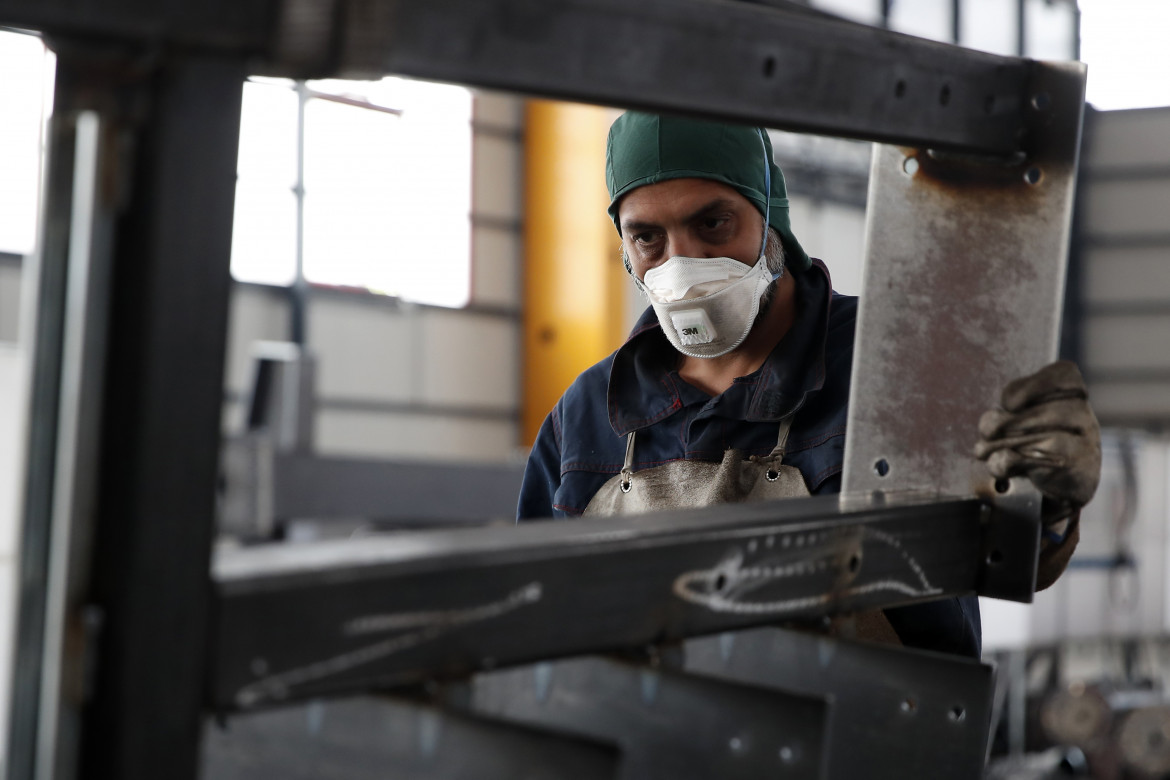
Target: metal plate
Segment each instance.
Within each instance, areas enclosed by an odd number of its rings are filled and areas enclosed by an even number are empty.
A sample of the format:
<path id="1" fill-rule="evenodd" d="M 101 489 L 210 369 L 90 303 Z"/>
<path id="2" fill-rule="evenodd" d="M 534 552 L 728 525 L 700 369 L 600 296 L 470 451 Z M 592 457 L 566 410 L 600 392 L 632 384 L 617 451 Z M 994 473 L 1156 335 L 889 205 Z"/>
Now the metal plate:
<path id="1" fill-rule="evenodd" d="M 205 732 L 201 777 L 211 780 L 382 780 L 435 780 L 439 778 L 457 780 L 600 780 L 616 777 L 619 755 L 613 746 L 527 727 L 501 723 L 392 699 L 363 698 L 333 701 L 310 701 L 307 705 L 234 717 L 221 725 L 208 723 Z"/>
<path id="2" fill-rule="evenodd" d="M 992 667 L 970 660 L 941 654 L 874 644 L 839 640 L 768 627 L 685 642 L 685 668 L 754 685 L 831 698 L 830 727 L 834 742 L 829 758 L 827 777 L 833 780 L 904 780 L 908 778 L 945 778 L 952 780 L 975 779 L 982 776 L 990 717 L 993 680 Z"/>
<path id="3" fill-rule="evenodd" d="M 1080 63 L 1036 63 L 1030 90 L 1026 157 L 1006 160 L 979 159 L 942 155 L 923 149 L 876 146 L 874 154 L 867 217 L 868 246 L 854 360 L 843 483 L 845 493 L 923 491 L 937 495 L 981 495 L 999 499 L 988 471 L 972 456 L 980 413 L 997 405 L 1001 388 L 1011 379 L 1034 372 L 1056 358 L 1086 70 Z M 1012 494 L 1026 490 L 1023 485 L 1012 485 Z"/>
<path id="4" fill-rule="evenodd" d="M 584 523 L 539 523 L 493 531 L 486 529 L 408 534 L 302 546 L 288 545 L 220 552 L 215 567 L 218 619 L 213 651 L 213 705 L 225 709 L 247 708 L 304 697 L 462 674 L 476 669 L 629 646 L 727 629 L 971 592 L 978 581 L 981 505 L 975 501 L 873 509 L 842 515 L 836 497 L 658 513 Z"/>
<path id="5" fill-rule="evenodd" d="M 620 777 L 624 780 L 673 780 L 685 778 L 822 778 L 828 740 L 825 730 L 829 706 L 821 696 L 796 695 L 598 657 L 586 657 L 475 676 L 471 687 L 474 710 L 534 725 L 553 726 L 621 745 L 623 756 Z"/>

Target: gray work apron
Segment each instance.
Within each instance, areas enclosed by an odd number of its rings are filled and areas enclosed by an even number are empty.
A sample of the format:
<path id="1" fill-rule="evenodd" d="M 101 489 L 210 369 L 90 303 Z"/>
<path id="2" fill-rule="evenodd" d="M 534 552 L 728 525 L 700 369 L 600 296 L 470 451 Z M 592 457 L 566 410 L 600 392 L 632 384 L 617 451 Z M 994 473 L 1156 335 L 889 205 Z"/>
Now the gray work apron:
<path id="1" fill-rule="evenodd" d="M 636 432 L 629 432 L 623 467 L 619 473 L 605 483 L 588 504 L 584 516 L 612 516 L 636 514 L 658 510 L 696 508 L 721 504 L 807 497 L 811 495 L 798 468 L 782 464 L 793 415 L 781 419 L 775 448 L 768 455 L 745 458 L 740 450 L 726 450 L 720 463 L 691 460 L 674 461 L 658 466 L 637 471 L 633 470 Z M 901 644 L 889 621 L 879 609 L 834 621 L 829 633 L 892 644 Z"/>
<path id="2" fill-rule="evenodd" d="M 799 469 L 782 463 L 792 419 L 791 415 L 781 420 L 776 446 L 768 456 L 744 458 L 742 451 L 732 449 L 726 450 L 721 463 L 690 460 L 675 461 L 635 472 L 633 468 L 636 432 L 628 433 L 625 458 L 622 470 L 602 486 L 584 510 L 585 516 L 610 516 L 634 514 L 666 509 L 697 508 L 722 504 L 805 497 L 810 495 Z"/>

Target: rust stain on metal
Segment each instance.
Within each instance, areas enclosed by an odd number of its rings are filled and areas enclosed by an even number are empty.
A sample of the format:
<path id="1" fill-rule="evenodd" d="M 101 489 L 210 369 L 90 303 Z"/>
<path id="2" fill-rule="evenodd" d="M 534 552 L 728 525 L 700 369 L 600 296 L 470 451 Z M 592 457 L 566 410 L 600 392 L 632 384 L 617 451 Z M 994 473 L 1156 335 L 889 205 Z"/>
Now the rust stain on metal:
<path id="1" fill-rule="evenodd" d="M 927 255 L 915 268 L 915 278 L 887 293 L 901 296 L 894 333 L 918 333 L 918 339 L 889 338 L 883 348 L 884 360 L 918 380 L 919 385 L 910 392 L 893 394 L 888 414 L 902 426 L 902 439 L 909 451 L 932 455 L 922 465 L 938 472 L 919 475 L 926 484 L 943 484 L 946 466 L 969 458 L 976 435 L 978 415 L 997 401 L 998 381 L 1010 359 L 1013 336 L 1023 325 L 1010 298 L 1011 291 L 1030 288 L 1037 278 L 1034 266 L 1020 258 L 1028 238 L 1019 234 L 1020 221 L 1035 219 L 1044 206 L 1042 186 L 1030 185 L 1023 180 L 1027 164 L 1002 165 L 960 160 L 938 160 L 923 151 L 913 153 L 919 164 L 906 192 L 906 208 L 931 217 L 916 222 L 923 235 L 912 237 Z M 941 435 L 940 424 L 949 430 L 957 427 L 959 435 Z M 931 306 L 928 298 L 952 303 L 948 306 Z M 924 322 L 920 312 L 930 309 L 935 315 Z M 972 374 L 991 381 L 971 381 Z"/>

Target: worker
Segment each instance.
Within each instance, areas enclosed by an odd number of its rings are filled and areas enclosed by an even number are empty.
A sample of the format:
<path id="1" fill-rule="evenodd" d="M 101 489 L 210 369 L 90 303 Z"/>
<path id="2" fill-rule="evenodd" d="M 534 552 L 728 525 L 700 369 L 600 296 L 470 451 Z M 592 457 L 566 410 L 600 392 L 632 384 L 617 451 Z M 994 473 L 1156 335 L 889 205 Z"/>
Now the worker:
<path id="1" fill-rule="evenodd" d="M 528 462 L 518 508 L 519 519 L 613 515 L 840 492 L 857 300 L 833 291 L 825 263 L 809 258 L 792 231 L 784 178 L 763 129 L 630 111 L 615 120 L 608 137 L 606 165 L 610 217 L 621 236 L 624 267 L 650 304 L 619 350 L 579 375 L 542 424 Z M 996 478 L 1027 475 L 1043 493 L 1043 535 L 1038 585 L 1051 584 L 1063 569 L 1077 542 L 1079 510 L 1095 492 L 1100 470 L 1099 430 L 1076 365 L 1061 361 L 1006 386 L 1001 407 L 984 415 L 971 441 Z M 859 614 L 852 626 L 861 638 L 979 657 L 981 636 L 977 598 L 966 596 Z"/>

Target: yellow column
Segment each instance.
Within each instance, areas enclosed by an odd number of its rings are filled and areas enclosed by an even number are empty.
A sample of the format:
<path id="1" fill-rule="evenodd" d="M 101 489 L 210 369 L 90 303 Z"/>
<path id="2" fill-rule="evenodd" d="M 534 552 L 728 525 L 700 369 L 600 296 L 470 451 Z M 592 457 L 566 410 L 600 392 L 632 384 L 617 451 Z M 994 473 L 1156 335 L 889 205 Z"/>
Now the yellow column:
<path id="1" fill-rule="evenodd" d="M 525 149 L 524 377 L 523 381 L 522 440 L 530 446 L 544 418 L 578 374 L 617 348 L 625 337 L 623 285 L 628 283 L 619 256 L 620 240 L 605 210 L 609 202 L 604 179 L 605 141 L 614 112 L 598 107 L 547 101 L 530 101 L 526 110 Z"/>

